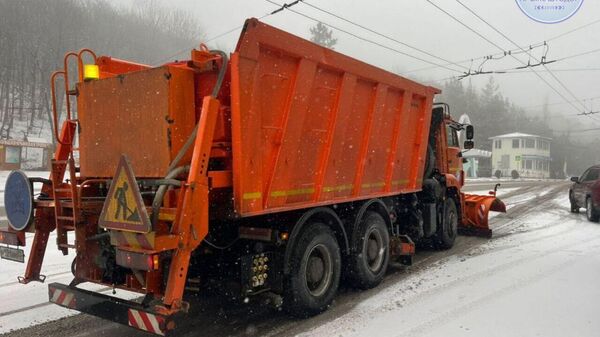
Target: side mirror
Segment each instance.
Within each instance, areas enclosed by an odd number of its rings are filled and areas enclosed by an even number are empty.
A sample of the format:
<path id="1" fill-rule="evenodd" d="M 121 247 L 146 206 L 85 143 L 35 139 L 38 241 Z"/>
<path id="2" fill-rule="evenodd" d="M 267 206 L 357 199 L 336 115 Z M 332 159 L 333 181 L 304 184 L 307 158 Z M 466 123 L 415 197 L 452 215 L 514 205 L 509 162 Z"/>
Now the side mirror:
<path id="1" fill-rule="evenodd" d="M 473 139 L 474 135 L 474 127 L 471 125 L 467 125 L 466 128 L 466 139 L 470 140 Z"/>
<path id="2" fill-rule="evenodd" d="M 571 177 L 570 179 L 572 182 L 579 183 L 579 177 L 574 176 L 576 177 Z"/>
<path id="3" fill-rule="evenodd" d="M 463 148 L 467 150 L 475 148 L 474 147 L 474 142 L 471 140 L 466 140 L 464 143 L 464 144 Z"/>

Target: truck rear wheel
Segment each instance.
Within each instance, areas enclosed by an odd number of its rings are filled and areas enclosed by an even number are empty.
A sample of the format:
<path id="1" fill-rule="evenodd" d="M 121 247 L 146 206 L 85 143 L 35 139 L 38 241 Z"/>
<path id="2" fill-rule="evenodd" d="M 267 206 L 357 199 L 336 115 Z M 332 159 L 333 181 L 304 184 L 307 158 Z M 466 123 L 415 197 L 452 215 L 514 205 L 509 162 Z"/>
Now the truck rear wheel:
<path id="1" fill-rule="evenodd" d="M 386 224 L 382 216 L 375 212 L 367 212 L 360 223 L 353 238 L 349 269 L 349 278 L 354 286 L 363 289 L 368 289 L 377 286 L 383 279 L 387 270 L 389 259 L 389 235 Z"/>
<path id="2" fill-rule="evenodd" d="M 454 244 L 457 234 L 458 220 L 458 216 L 456 204 L 453 198 L 446 198 L 444 206 L 443 223 L 438 227 L 438 231 L 436 235 L 437 247 L 441 249 L 447 249 L 451 248 Z"/>
<path id="3" fill-rule="evenodd" d="M 315 315 L 327 309 L 335 296 L 339 285 L 341 269 L 341 256 L 339 246 L 330 228 L 320 223 L 315 223 L 304 229 L 293 248 L 290 259 L 290 274 L 288 278 L 283 305 L 287 312 L 295 316 L 304 317 Z"/>

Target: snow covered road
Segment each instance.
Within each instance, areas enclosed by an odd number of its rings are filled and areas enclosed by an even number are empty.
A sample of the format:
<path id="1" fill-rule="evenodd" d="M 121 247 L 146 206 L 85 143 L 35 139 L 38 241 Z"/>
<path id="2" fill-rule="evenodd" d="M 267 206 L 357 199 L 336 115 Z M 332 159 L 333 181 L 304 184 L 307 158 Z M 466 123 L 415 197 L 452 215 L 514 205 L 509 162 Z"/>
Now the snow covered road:
<path id="1" fill-rule="evenodd" d="M 559 195 L 542 210 L 532 212 L 520 218 L 515 233 L 479 246 L 463 255 L 451 256 L 411 276 L 356 306 L 352 311 L 335 320 L 300 334 L 302 336 L 467 336 L 599 336 L 600 322 L 597 318 L 600 306 L 600 289 L 597 285 L 600 278 L 600 226 L 586 221 L 579 215 L 571 215 L 568 211 L 567 197 Z"/>
<path id="2" fill-rule="evenodd" d="M 569 214 L 567 192 L 568 184 L 564 182 L 525 182 L 509 186 L 499 193 L 510 208 L 507 214 L 500 214 L 491 219 L 495 237 L 491 240 L 461 236 L 454 248 L 448 251 L 419 251 L 412 267 L 392 266 L 382 285 L 369 291 L 359 291 L 343 288 L 329 312 L 306 320 L 295 320 L 261 303 L 239 304 L 208 296 L 201 296 L 189 320 L 180 332 L 182 336 L 298 336 L 307 337 L 336 336 L 559 336 L 600 336 L 600 320 L 596 319 L 600 306 L 600 224 L 586 222 L 584 214 Z M 6 334 L 12 336 L 149 336 L 143 333 L 86 315 L 78 315 Z M 4 286 L 6 262 L 1 261 L 0 293 L 7 303 L 18 302 L 23 293 L 40 287 L 46 290 L 46 285 Z M 22 317 L 43 316 L 40 307 L 8 316 L 3 305 L 0 309 L 0 331 L 5 331 Z M 494 185 L 477 182 L 467 189 L 482 194 Z M 46 301 L 45 293 L 38 303 Z"/>

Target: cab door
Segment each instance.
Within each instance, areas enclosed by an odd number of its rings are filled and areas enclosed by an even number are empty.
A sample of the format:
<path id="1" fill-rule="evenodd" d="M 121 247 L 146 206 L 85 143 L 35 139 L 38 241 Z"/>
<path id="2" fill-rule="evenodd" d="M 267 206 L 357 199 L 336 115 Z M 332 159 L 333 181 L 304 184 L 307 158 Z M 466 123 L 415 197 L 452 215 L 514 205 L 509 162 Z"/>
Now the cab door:
<path id="1" fill-rule="evenodd" d="M 461 150 L 457 133 L 457 130 L 453 128 L 448 124 L 445 125 L 446 130 L 447 148 L 448 173 L 455 175 L 459 181 L 463 182 L 463 170 Z"/>

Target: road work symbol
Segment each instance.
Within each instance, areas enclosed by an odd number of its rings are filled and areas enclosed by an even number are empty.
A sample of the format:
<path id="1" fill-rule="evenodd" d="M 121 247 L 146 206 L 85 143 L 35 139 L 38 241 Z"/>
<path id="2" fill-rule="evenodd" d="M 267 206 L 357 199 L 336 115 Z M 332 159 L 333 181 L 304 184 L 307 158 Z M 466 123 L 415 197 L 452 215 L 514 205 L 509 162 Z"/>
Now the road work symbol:
<path id="1" fill-rule="evenodd" d="M 122 156 L 118 166 L 102 210 L 99 223 L 100 226 L 109 229 L 147 233 L 151 229 L 149 218 L 131 167 L 126 157 Z"/>
<path id="2" fill-rule="evenodd" d="M 137 209 L 131 209 L 128 204 L 127 193 L 129 184 L 124 181 L 122 186 L 116 189 L 115 197 L 117 202 L 117 208 L 114 217 L 116 219 L 138 222 L 140 218 Z"/>

